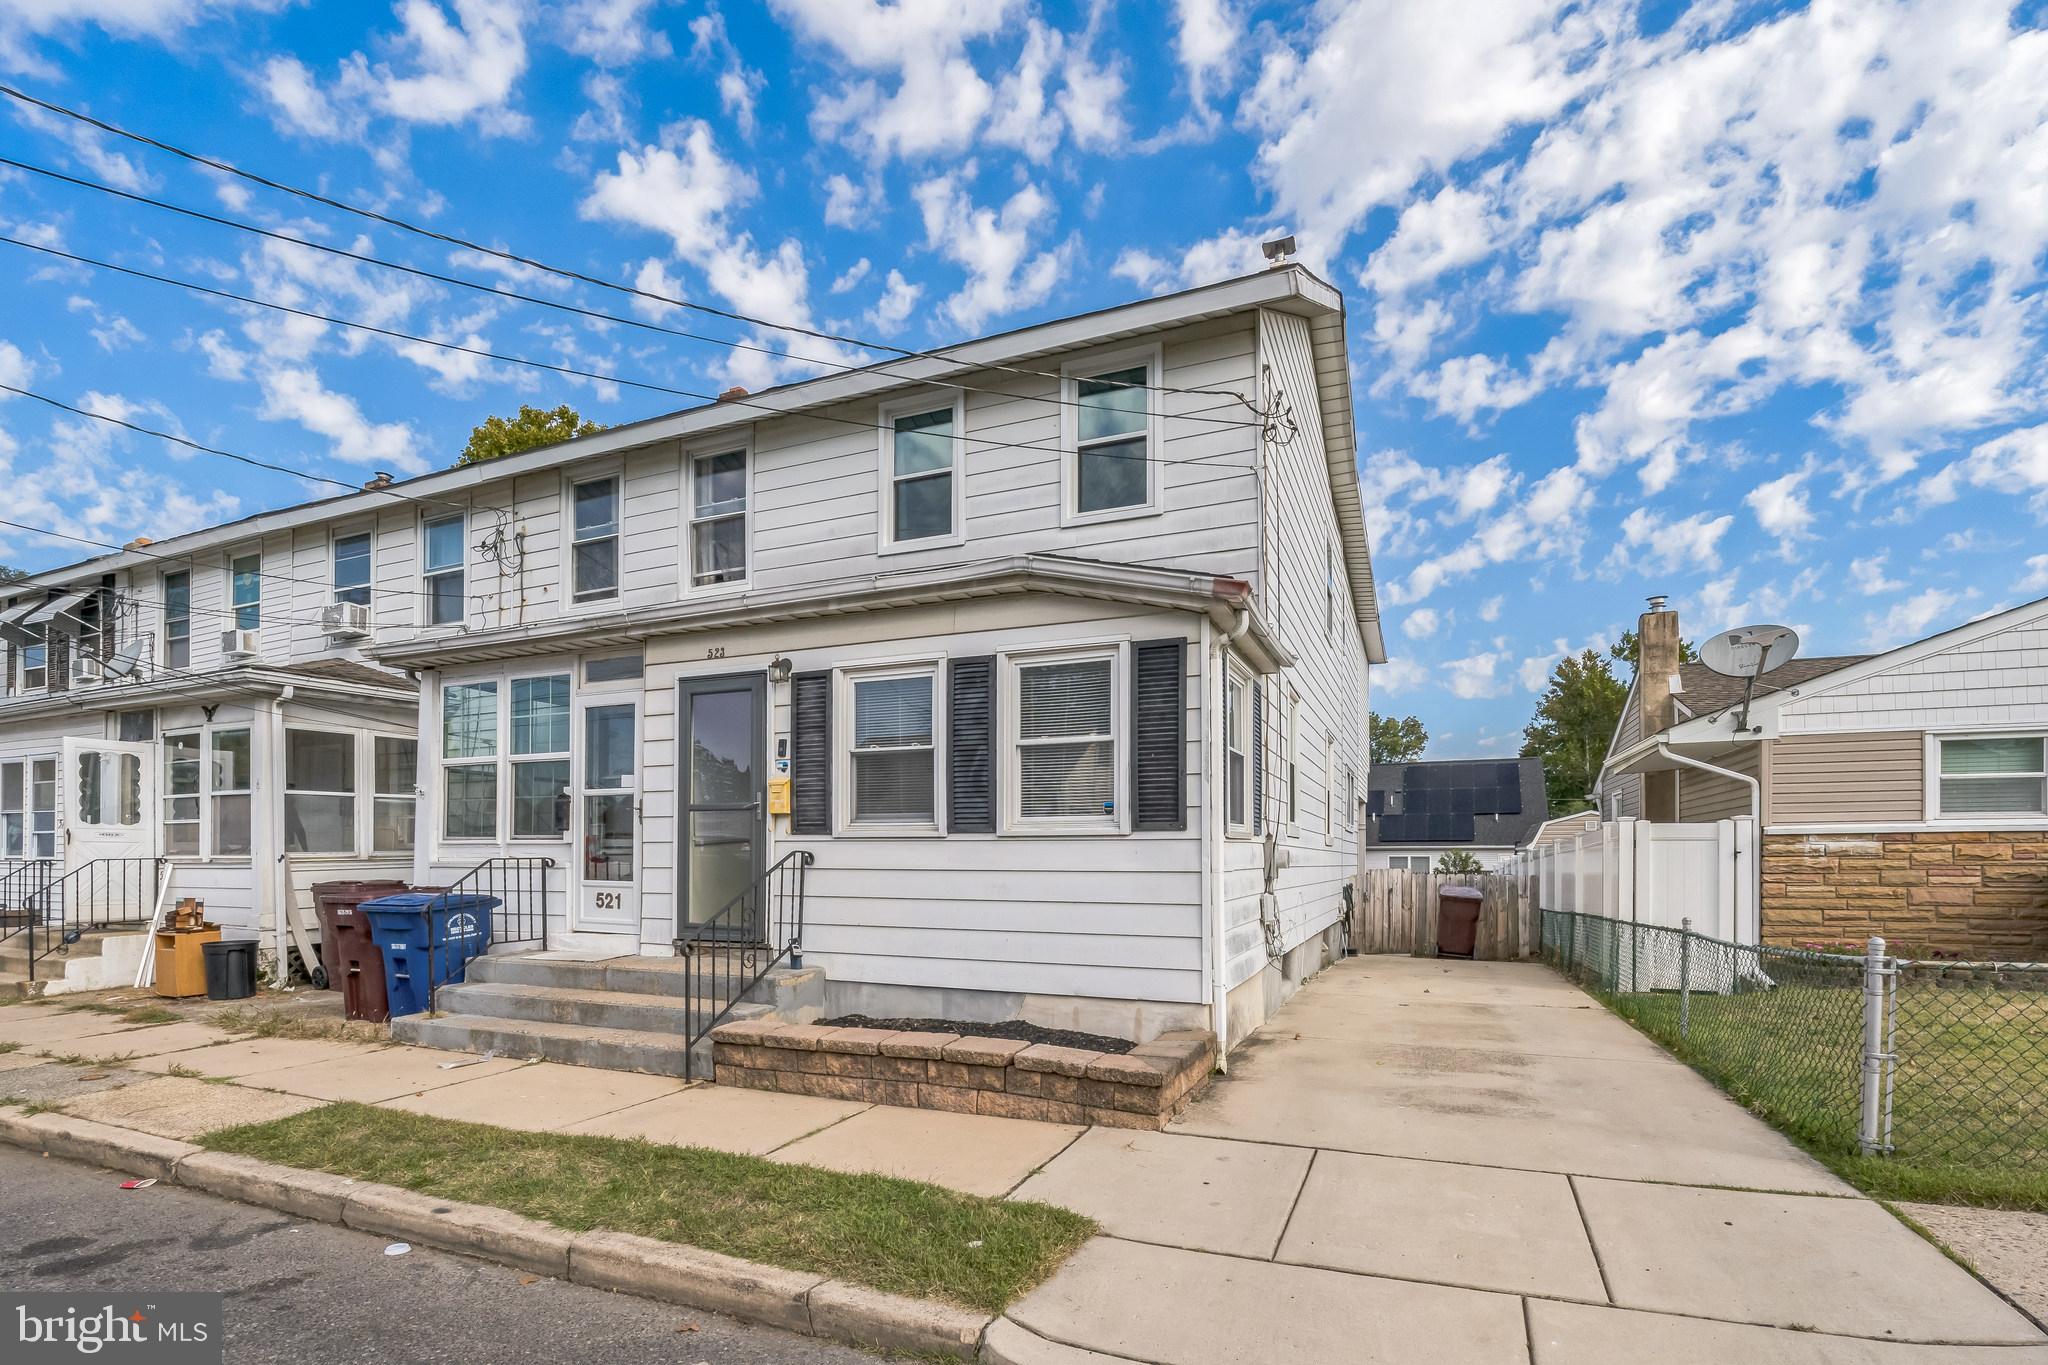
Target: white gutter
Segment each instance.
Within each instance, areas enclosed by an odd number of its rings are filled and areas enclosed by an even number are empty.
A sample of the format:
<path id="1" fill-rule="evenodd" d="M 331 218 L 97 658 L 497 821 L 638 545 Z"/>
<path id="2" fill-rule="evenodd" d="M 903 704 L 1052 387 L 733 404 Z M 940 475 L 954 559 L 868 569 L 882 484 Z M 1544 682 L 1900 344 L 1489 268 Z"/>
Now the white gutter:
<path id="1" fill-rule="evenodd" d="M 1734 779 L 1747 785 L 1750 790 L 1752 827 L 1754 843 L 1751 875 L 1753 913 L 1758 917 L 1758 931 L 1754 937 L 1760 942 L 1762 844 L 1764 839 L 1761 803 L 1761 785 L 1758 779 L 1738 771 L 1717 766 L 1673 752 L 1663 740 L 1657 740 L 1656 751 L 1674 763 L 1711 774 Z M 1736 926 L 1738 934 L 1749 926 Z"/>
<path id="2" fill-rule="evenodd" d="M 294 696 L 294 688 L 288 684 L 270 702 L 270 723 L 265 767 L 268 771 L 272 796 L 265 804 L 263 818 L 270 831 L 270 867 L 268 872 L 273 900 L 276 984 L 281 990 L 287 981 L 289 956 L 286 899 L 290 895 L 288 866 L 284 854 L 283 806 L 286 776 L 284 707 Z M 256 814 L 252 795 L 252 820 Z"/>

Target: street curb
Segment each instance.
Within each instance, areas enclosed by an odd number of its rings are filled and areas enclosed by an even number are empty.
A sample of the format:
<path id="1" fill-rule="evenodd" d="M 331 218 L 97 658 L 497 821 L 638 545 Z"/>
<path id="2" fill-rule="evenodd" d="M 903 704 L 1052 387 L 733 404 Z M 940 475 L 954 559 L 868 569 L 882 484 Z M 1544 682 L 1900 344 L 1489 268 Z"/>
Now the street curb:
<path id="1" fill-rule="evenodd" d="M 25 1117 L 0 1109 L 0 1142 L 155 1179 L 231 1200 L 493 1261 L 593 1287 L 672 1302 L 849 1345 L 977 1360 L 994 1318 L 943 1304 L 897 1296 L 823 1277 L 624 1233 L 598 1230 L 578 1234 L 494 1207 L 460 1203 L 396 1188 L 204 1149 L 193 1144 L 54 1113 Z"/>
<path id="2" fill-rule="evenodd" d="M 981 1358 L 983 1365 L 1131 1365 L 1129 1358 L 1106 1355 L 1057 1342 L 1039 1335 L 1006 1317 L 997 1317 L 987 1326 Z"/>

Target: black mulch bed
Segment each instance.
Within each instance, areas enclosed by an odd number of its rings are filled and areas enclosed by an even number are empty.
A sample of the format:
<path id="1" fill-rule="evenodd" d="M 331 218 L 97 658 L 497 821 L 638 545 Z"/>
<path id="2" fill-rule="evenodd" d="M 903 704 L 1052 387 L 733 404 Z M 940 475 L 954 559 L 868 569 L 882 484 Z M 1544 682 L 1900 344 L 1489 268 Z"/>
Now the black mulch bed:
<path id="1" fill-rule="evenodd" d="M 1048 1028 L 1016 1019 L 995 1023 L 973 1023 L 933 1018 L 896 1018 L 878 1019 L 860 1015 L 849 1015 L 819 1021 L 821 1026 L 951 1033 L 974 1037 L 988 1037 L 1117 1054 L 1127 1053 L 1137 1045 L 1129 1040 L 1074 1031 Z"/>

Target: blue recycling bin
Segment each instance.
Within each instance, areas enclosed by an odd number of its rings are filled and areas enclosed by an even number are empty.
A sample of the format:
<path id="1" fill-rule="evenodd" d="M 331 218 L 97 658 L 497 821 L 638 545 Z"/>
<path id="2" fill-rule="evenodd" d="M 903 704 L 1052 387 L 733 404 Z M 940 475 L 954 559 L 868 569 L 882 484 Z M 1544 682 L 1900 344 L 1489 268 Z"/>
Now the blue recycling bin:
<path id="1" fill-rule="evenodd" d="M 435 986 L 463 980 L 468 959 L 483 953 L 490 943 L 492 911 L 502 903 L 498 898 L 476 894 L 413 891 L 366 901 L 358 907 L 369 923 L 372 938 L 383 956 L 390 1013 L 393 1018 L 429 1010 Z"/>

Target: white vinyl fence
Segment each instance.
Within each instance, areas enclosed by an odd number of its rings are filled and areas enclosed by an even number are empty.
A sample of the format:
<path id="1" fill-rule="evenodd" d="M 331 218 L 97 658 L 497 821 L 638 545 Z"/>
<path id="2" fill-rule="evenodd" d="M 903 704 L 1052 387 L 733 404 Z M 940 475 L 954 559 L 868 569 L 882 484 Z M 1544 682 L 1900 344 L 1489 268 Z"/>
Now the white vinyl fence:
<path id="1" fill-rule="evenodd" d="M 1569 840 L 1523 850 L 1497 869 L 1530 887 L 1540 910 L 1596 915 L 1618 920 L 1680 928 L 1689 920 L 1693 932 L 1744 946 L 1759 943 L 1757 860 L 1759 852 L 1754 819 L 1742 818 L 1698 823 L 1654 823 L 1631 819 L 1608 821 Z"/>

